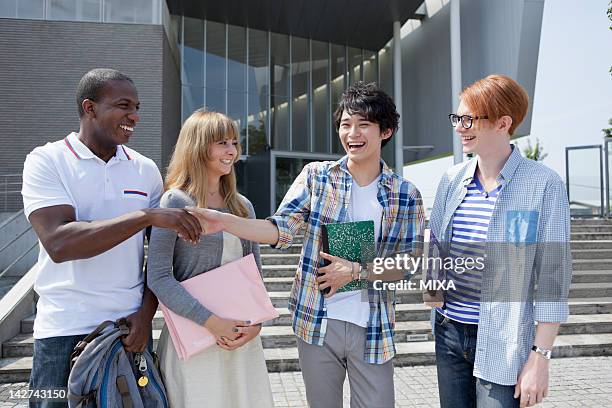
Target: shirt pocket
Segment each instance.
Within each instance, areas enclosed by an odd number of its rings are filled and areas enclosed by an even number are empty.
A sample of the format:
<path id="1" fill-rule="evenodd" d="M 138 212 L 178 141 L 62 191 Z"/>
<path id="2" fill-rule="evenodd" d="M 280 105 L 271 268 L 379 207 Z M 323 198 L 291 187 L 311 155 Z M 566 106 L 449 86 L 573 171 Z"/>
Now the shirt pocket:
<path id="1" fill-rule="evenodd" d="M 506 219 L 505 238 L 507 243 L 514 244 L 532 244 L 536 242 L 538 221 L 539 221 L 539 212 L 534 210 L 513 210 L 506 212 Z"/>
<path id="2" fill-rule="evenodd" d="M 134 188 L 126 188 L 120 190 L 121 200 L 125 209 L 128 211 L 134 211 L 150 207 L 150 193 L 144 189 Z"/>

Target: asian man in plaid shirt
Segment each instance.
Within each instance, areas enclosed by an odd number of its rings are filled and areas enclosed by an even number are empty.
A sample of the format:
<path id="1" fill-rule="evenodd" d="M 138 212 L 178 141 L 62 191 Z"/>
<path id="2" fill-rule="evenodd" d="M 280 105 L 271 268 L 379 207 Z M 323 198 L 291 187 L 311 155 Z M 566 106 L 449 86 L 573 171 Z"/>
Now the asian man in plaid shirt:
<path id="1" fill-rule="evenodd" d="M 366 267 L 322 252 L 322 226 L 326 224 L 353 221 L 374 220 L 378 257 L 386 257 L 399 253 L 417 253 L 421 248 L 424 215 L 420 193 L 413 184 L 393 172 L 381 159 L 381 150 L 392 138 L 398 127 L 399 115 L 391 98 L 374 84 L 356 83 L 344 92 L 333 118 L 341 143 L 347 154 L 338 161 L 315 162 L 307 164 L 294 182 L 274 215 L 265 220 L 249 220 L 212 210 L 194 209 L 208 234 L 224 230 L 245 239 L 267 243 L 281 249 L 288 248 L 297 234 L 304 233 L 304 244 L 289 301 L 293 329 L 298 339 L 298 352 L 309 405 L 314 408 L 343 407 L 343 384 L 347 371 L 351 389 L 351 407 L 394 407 L 393 373 L 395 308 L 394 292 L 370 288 L 359 291 L 336 293 L 339 288 L 356 278 L 372 276 Z M 322 291 L 327 288 L 329 292 L 324 295 Z M 325 260 L 331 263 L 323 267 Z"/>

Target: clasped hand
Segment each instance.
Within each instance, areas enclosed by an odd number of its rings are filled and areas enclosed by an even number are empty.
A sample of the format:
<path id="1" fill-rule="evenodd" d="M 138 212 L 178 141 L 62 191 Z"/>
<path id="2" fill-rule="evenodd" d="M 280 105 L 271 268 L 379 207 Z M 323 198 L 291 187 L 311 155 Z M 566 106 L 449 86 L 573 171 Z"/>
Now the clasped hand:
<path id="1" fill-rule="evenodd" d="M 318 275 L 316 279 L 320 289 L 330 288 L 330 291 L 323 296 L 327 297 L 332 297 L 337 291 L 340 288 L 352 281 L 352 274 L 354 266 L 352 262 L 326 253 L 321 251 L 319 256 L 331 262 L 329 265 L 318 269 Z"/>

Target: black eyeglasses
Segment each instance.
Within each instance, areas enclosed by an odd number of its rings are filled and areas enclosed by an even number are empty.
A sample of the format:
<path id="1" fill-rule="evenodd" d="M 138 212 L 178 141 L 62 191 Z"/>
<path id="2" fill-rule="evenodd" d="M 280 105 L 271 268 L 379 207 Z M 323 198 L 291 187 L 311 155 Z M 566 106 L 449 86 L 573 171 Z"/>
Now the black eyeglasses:
<path id="1" fill-rule="evenodd" d="M 474 120 L 483 119 L 488 119 L 488 116 L 478 116 L 474 117 L 466 115 L 459 116 L 455 114 L 449 114 L 449 118 L 450 122 L 453 127 L 457 127 L 460 122 L 462 127 L 469 130 L 472 126 Z"/>

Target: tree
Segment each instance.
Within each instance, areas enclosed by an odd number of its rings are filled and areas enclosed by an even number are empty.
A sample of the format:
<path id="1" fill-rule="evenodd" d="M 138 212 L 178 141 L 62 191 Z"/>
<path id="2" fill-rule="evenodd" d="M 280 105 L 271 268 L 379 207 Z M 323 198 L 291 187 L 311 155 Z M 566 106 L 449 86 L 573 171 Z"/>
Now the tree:
<path id="1" fill-rule="evenodd" d="M 609 119 L 608 123 L 611 127 L 609 128 L 602 129 L 603 134 L 604 132 L 604 137 L 608 138 L 612 138 L 612 123 L 612 119 Z"/>
<path id="2" fill-rule="evenodd" d="M 526 158 L 536 161 L 542 161 L 549 155 L 543 152 L 543 148 L 538 138 L 536 138 L 535 146 L 532 146 L 530 140 L 527 141 L 527 147 L 523 148 L 523 153 Z"/>

